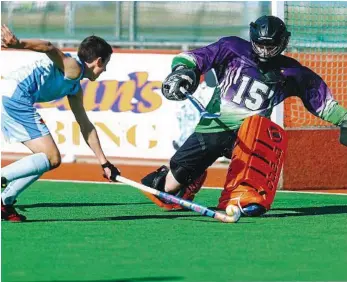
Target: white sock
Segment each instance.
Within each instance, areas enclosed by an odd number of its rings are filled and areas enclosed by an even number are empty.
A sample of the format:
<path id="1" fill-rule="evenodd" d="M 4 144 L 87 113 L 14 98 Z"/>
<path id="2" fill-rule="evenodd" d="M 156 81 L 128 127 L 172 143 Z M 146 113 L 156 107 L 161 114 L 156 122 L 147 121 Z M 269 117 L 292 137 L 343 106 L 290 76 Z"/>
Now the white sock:
<path id="1" fill-rule="evenodd" d="M 41 175 L 50 169 L 50 164 L 46 154 L 42 153 L 37 153 L 23 158 L 5 167 L 1 168 L 1 176 L 6 178 L 8 182 L 18 179 L 36 175 Z"/>
<path id="2" fill-rule="evenodd" d="M 38 175 L 33 175 L 23 178 L 18 179 L 11 182 L 1 194 L 1 198 L 3 203 L 6 205 L 12 205 L 15 200 L 18 196 L 21 193 L 34 182 L 39 178 L 42 174 Z"/>

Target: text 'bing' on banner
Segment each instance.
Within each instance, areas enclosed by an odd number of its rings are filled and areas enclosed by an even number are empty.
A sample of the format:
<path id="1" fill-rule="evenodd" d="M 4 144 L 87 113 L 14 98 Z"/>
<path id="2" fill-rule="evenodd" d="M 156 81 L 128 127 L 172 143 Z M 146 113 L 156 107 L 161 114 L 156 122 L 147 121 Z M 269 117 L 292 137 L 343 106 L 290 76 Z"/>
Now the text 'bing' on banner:
<path id="1" fill-rule="evenodd" d="M 111 58 L 106 72 L 101 75 L 97 81 L 82 80 L 81 84 L 84 94 L 84 106 L 90 120 L 96 128 L 103 148 L 107 156 L 135 158 L 158 159 L 169 159 L 192 132 L 199 118 L 198 112 L 186 101 L 180 102 L 167 101 L 161 94 L 161 83 L 169 73 L 173 55 L 158 54 L 114 53 Z M 59 100 L 35 105 L 49 129 L 62 154 L 72 154 L 86 156 L 94 155 L 84 141 L 66 98 Z M 40 58 L 45 55 L 32 52 L 7 51 L 1 53 L 1 59 L 4 64 L 10 66 L 2 76 L 6 77 L 7 72 L 13 71 Z M 20 153 L 29 151 L 21 144 L 10 144 L 6 143 L 1 137 L 2 152 L 9 152 Z M 208 87 L 203 82 L 196 93 L 202 96 L 198 99 L 206 102 L 212 93 L 214 87 Z"/>

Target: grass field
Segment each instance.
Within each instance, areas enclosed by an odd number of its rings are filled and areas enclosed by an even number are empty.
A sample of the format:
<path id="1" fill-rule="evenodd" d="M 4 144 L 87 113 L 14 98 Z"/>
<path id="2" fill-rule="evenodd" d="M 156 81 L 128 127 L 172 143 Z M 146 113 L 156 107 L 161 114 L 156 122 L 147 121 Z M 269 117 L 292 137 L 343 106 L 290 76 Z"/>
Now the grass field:
<path id="1" fill-rule="evenodd" d="M 49 281 L 72 282 L 169 281 L 347 281 L 347 228 L 347 197 L 343 195 L 332 195 L 285 193 L 278 193 L 273 208 L 267 215 L 260 218 L 243 218 L 236 224 L 224 224 L 192 212 L 166 212 L 153 205 L 138 190 L 122 185 L 116 185 L 46 182 L 41 181 L 35 184 L 20 197 L 17 208 L 31 220 L 25 223 L 2 222 L 1 230 L 2 242 L 2 282 L 18 281 L 35 282 Z M 203 189 L 197 198 L 197 202 L 211 207 L 216 205 L 221 190 Z"/>

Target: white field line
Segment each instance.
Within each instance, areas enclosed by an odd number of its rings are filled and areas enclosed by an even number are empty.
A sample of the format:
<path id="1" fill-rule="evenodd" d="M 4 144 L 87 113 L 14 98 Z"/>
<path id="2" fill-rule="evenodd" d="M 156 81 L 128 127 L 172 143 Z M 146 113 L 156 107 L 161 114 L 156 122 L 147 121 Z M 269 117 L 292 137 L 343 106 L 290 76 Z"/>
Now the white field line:
<path id="1" fill-rule="evenodd" d="M 79 183 L 84 184 L 82 183 L 91 184 L 95 184 L 114 185 L 127 185 L 122 183 L 117 182 L 117 183 L 110 182 L 90 181 L 70 180 L 61 180 L 45 179 L 41 179 L 37 181 L 50 182 L 70 183 Z M 307 194 L 311 194 L 330 195 L 334 195 L 347 196 L 347 194 L 339 193 L 319 192 L 299 191 L 289 191 L 279 190 L 276 192 L 283 193 L 290 193 Z M 223 188 L 219 187 L 210 187 L 204 186 L 203 189 L 212 189 L 223 190 Z"/>

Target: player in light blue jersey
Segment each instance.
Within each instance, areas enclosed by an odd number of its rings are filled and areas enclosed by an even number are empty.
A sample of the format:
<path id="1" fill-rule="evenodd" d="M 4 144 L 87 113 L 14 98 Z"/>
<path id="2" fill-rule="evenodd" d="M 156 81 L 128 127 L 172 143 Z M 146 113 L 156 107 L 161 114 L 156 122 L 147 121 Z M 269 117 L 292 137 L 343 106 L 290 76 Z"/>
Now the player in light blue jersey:
<path id="1" fill-rule="evenodd" d="M 3 78 L 1 90 L 2 94 L 1 127 L 4 138 L 11 142 L 20 142 L 30 149 L 33 153 L 1 169 L 1 186 L 6 189 L 1 193 L 1 220 L 16 221 L 25 221 L 25 216 L 17 213 L 13 205 L 17 196 L 44 173 L 58 167 L 61 162 L 61 155 L 47 127 L 34 106 L 34 103 L 51 101 L 67 96 L 72 111 L 79 125 L 84 139 L 94 153 L 103 169 L 104 176 L 111 181 L 115 181 L 115 177 L 120 174 L 119 170 L 108 161 L 101 147 L 97 133 L 95 128 L 88 118 L 83 105 L 83 94 L 80 82 L 84 77 L 94 81 L 104 72 L 112 54 L 112 47 L 104 40 L 96 36 L 90 36 L 84 39 L 78 49 L 78 55 L 74 57 L 64 53 L 48 41 L 38 40 L 20 40 L 3 24 L 1 30 L 1 46 L 5 48 L 22 49 L 45 53 L 48 57 L 34 62 L 32 64 L 21 68 Z"/>

